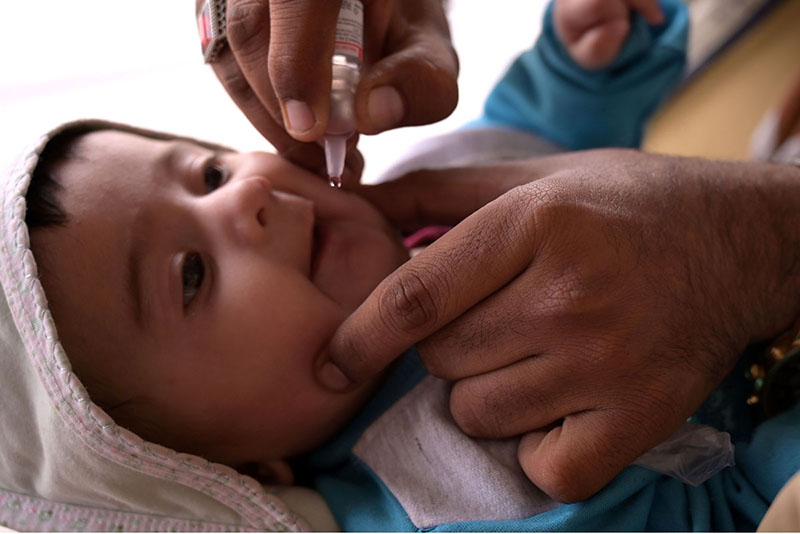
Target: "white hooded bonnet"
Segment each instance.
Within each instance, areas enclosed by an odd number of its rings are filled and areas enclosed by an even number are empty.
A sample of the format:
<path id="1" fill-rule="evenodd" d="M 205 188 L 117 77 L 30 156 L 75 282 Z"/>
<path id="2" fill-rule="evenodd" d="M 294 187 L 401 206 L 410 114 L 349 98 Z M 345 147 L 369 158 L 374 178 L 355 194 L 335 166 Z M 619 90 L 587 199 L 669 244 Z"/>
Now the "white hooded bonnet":
<path id="1" fill-rule="evenodd" d="M 175 136 L 102 121 L 79 121 L 65 124 L 42 136 L 5 174 L 0 201 L 0 280 L 4 295 L 0 302 L 0 493 L 0 525 L 17 530 L 54 531 L 137 531 L 166 531 L 309 530 L 309 524 L 294 513 L 273 493 L 254 480 L 228 467 L 151 443 L 120 427 L 90 399 L 75 373 L 61 344 L 40 283 L 25 221 L 27 189 L 43 148 L 56 135 L 70 129 L 119 129 L 158 139 L 171 139 Z"/>

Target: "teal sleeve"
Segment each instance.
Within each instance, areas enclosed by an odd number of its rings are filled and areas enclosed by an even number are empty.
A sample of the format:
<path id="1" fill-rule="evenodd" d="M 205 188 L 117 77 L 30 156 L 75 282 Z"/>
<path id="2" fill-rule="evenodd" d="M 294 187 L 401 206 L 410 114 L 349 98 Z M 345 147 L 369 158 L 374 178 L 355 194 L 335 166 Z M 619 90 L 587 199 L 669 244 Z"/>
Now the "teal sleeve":
<path id="1" fill-rule="evenodd" d="M 541 34 L 535 46 L 518 57 L 487 98 L 483 117 L 470 125 L 481 127 L 509 127 L 531 132 L 570 150 L 612 146 L 636 147 L 640 145 L 647 120 L 680 80 L 684 69 L 689 20 L 686 8 L 680 0 L 661 0 L 661 6 L 667 20 L 658 27 L 649 26 L 640 15 L 633 16 L 631 32 L 621 52 L 610 66 L 590 72 L 575 63 L 560 42 L 552 22 L 552 3 L 546 10 Z"/>

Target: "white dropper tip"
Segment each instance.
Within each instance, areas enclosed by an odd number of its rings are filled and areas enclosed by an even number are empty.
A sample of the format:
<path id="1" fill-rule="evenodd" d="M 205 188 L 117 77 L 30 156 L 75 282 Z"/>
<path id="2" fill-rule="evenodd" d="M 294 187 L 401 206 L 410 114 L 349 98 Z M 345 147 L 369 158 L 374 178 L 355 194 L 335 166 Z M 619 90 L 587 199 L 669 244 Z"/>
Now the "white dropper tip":
<path id="1" fill-rule="evenodd" d="M 341 179 L 344 169 L 346 153 L 346 143 L 349 136 L 345 135 L 324 135 L 324 150 L 326 159 L 327 171 L 329 178 L 329 182 L 332 187 L 341 188 Z"/>

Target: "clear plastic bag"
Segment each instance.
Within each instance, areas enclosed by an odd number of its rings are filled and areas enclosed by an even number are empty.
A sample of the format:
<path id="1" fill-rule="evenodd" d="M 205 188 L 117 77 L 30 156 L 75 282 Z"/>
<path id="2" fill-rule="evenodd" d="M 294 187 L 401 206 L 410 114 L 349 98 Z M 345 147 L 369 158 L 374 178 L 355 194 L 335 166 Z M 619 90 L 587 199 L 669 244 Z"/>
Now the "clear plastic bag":
<path id="1" fill-rule="evenodd" d="M 687 422 L 674 434 L 639 457 L 633 464 L 662 473 L 694 486 L 701 484 L 726 467 L 734 465 L 734 448 L 729 434 L 715 429 L 709 426 Z"/>

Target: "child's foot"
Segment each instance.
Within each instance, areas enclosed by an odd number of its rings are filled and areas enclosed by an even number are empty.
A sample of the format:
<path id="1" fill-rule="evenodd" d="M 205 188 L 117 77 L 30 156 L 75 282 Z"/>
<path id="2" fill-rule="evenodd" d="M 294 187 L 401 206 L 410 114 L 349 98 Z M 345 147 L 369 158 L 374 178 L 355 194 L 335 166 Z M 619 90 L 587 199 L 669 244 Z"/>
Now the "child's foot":
<path id="1" fill-rule="evenodd" d="M 767 111 L 751 137 L 750 147 L 751 157 L 756 160 L 777 162 L 781 163 L 797 161 L 800 157 L 800 71 L 798 71 L 781 103 L 777 107 Z"/>

